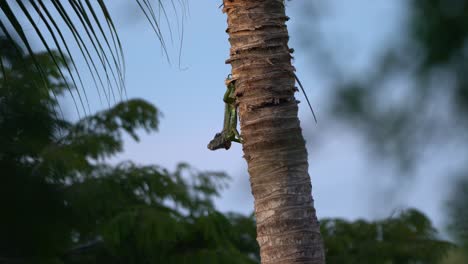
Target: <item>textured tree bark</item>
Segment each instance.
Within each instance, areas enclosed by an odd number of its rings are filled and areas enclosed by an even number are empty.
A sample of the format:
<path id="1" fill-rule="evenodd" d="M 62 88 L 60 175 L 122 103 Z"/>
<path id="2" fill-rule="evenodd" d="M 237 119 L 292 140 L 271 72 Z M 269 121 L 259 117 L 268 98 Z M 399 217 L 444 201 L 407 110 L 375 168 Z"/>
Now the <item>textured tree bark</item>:
<path id="1" fill-rule="evenodd" d="M 231 45 L 230 57 L 226 62 L 232 64 L 232 74 L 236 87 L 235 93 L 239 111 L 241 132 L 244 141 L 243 145 L 244 157 L 247 160 L 251 186 L 255 201 L 255 210 L 257 225 L 257 238 L 260 248 L 262 264 L 309 263 L 325 263 L 323 245 L 311 194 L 311 182 L 308 173 L 307 153 L 298 118 L 298 102 L 294 97 L 295 88 L 294 68 L 291 63 L 291 51 L 287 44 L 289 37 L 285 23 L 288 19 L 285 14 L 284 0 L 223 0 L 224 4 L 223 12 L 227 14 L 229 41 Z"/>

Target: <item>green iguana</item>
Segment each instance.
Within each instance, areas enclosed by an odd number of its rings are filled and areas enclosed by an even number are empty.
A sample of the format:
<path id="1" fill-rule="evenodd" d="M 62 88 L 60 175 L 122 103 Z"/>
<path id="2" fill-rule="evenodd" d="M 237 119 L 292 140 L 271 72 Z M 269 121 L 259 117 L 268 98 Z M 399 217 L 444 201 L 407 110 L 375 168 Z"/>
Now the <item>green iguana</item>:
<path id="1" fill-rule="evenodd" d="M 231 147 L 231 143 L 234 142 L 242 143 L 243 141 L 237 129 L 237 110 L 235 94 L 235 81 L 231 79 L 231 74 L 229 74 L 225 82 L 227 87 L 227 91 L 225 92 L 223 100 L 225 103 L 224 119 L 223 130 L 219 133 L 217 133 L 213 139 L 209 143 L 207 147 L 211 150 L 216 150 L 224 147 L 227 151 Z M 303 87 L 298 77 L 294 73 L 294 76 L 300 87 L 305 97 L 313 115 L 315 121 L 317 124 L 317 120 L 313 109 L 310 103 Z"/>
<path id="2" fill-rule="evenodd" d="M 212 150 L 216 150 L 224 147 L 227 151 L 231 146 L 231 142 L 235 142 L 242 143 L 242 139 L 237 130 L 237 110 L 235 94 L 235 82 L 231 78 L 229 74 L 225 82 L 226 82 L 227 89 L 224 95 L 223 101 L 225 102 L 224 121 L 223 128 L 222 132 L 216 134 L 214 138 L 210 141 L 208 145 L 208 149 Z"/>

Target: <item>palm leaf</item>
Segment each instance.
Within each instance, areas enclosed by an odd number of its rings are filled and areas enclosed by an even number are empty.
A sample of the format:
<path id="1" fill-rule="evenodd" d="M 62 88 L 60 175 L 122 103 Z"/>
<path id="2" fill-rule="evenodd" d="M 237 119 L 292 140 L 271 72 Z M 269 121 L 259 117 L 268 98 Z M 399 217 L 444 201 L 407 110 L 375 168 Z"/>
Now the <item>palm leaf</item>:
<path id="1" fill-rule="evenodd" d="M 20 8 L 23 12 L 33 27 L 48 53 L 52 59 L 53 62 L 57 68 L 59 72 L 59 73 L 63 79 L 66 79 L 61 68 L 62 65 L 58 62 L 43 35 L 34 21 L 31 15 L 25 6 L 22 1 L 17 1 L 18 4 Z M 72 88 L 68 82 L 65 82 L 65 84 L 76 106 L 76 102 L 72 92 Z M 79 100 L 84 110 L 84 104 L 83 99 L 79 91 L 77 92 L 78 94 Z M 62 52 L 60 52 L 62 59 L 63 62 L 66 62 L 68 60 L 64 57 Z M 76 83 L 74 77 L 71 75 L 72 81 L 76 88 Z M 67 63 L 65 63 L 66 67 L 68 70 L 70 74 L 71 74 L 71 71 Z M 84 91 L 84 95 L 88 104 L 88 110 L 89 108 L 89 104 L 87 101 L 86 94 Z"/>
<path id="2" fill-rule="evenodd" d="M 0 35 L 12 42 L 18 42 L 20 46 L 32 59 L 39 73 L 43 72 L 39 61 L 35 60 L 34 53 L 40 50 L 45 50 L 60 69 L 59 73 L 64 80 L 68 77 L 72 80 L 67 87 L 79 114 L 78 105 L 80 105 L 85 114 L 90 108 L 84 82 L 85 78 L 81 77 L 82 71 L 77 68 L 77 56 L 81 57 L 84 62 L 93 82 L 101 102 L 102 102 L 101 94 L 103 94 L 108 105 L 126 97 L 125 82 L 125 62 L 122 45 L 112 17 L 104 0 L 51 0 L 46 3 L 42 0 L 0 0 Z M 168 30 L 172 41 L 172 33 L 169 16 L 164 4 L 164 0 L 156 0 L 156 5 L 147 0 L 135 0 L 155 33 L 168 60 L 169 58 L 160 23 L 161 16 L 168 25 Z M 179 19 L 178 9 L 185 11 L 185 0 L 178 0 L 176 5 L 173 0 L 169 0 L 176 18 Z M 33 38 L 39 38 L 40 47 L 33 46 Z M 3 58 L 0 58 L 0 71 L 4 72 Z M 72 44 L 78 48 L 79 52 L 72 52 Z M 62 62 L 67 63 L 62 71 Z M 176 25 L 179 29 L 179 21 Z M 66 34 L 72 37 L 66 38 Z M 72 93 L 74 87 L 76 91 Z M 33 20 L 37 17 L 38 21 Z"/>

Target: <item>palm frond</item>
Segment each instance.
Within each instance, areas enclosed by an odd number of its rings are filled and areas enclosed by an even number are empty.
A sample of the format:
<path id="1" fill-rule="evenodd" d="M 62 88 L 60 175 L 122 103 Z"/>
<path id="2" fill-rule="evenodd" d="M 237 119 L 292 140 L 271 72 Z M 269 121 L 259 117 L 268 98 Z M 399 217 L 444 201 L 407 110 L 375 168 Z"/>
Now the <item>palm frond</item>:
<path id="1" fill-rule="evenodd" d="M 90 111 L 88 96 L 85 89 L 85 78 L 81 76 L 83 72 L 77 66 L 79 56 L 85 64 L 101 102 L 102 102 L 101 94 L 109 106 L 117 101 L 126 98 L 125 81 L 125 62 L 122 44 L 113 19 L 107 5 L 104 0 L 52 0 L 48 1 L 38 0 L 0 0 L 0 35 L 9 40 L 18 43 L 27 55 L 31 56 L 39 73 L 43 71 L 39 62 L 34 59 L 34 53 L 44 49 L 49 54 L 60 69 L 59 73 L 64 80 L 71 79 L 71 83 L 67 87 L 79 115 L 78 104 L 85 114 Z M 135 0 L 155 33 L 169 62 L 169 57 L 160 22 L 162 17 L 167 24 L 172 43 L 172 31 L 168 12 L 165 7 L 165 2 L 169 2 L 176 16 L 177 29 L 180 29 L 178 9 L 186 12 L 186 0 L 166 0 L 155 0 L 156 5 L 149 0 Z M 0 71 L 4 67 L 2 58 L 0 58 Z M 73 53 L 73 47 L 80 51 Z M 62 60 L 66 63 L 65 67 L 61 64 Z M 40 47 L 35 46 L 36 42 L 40 43 Z M 40 40 L 35 42 L 35 38 Z"/>

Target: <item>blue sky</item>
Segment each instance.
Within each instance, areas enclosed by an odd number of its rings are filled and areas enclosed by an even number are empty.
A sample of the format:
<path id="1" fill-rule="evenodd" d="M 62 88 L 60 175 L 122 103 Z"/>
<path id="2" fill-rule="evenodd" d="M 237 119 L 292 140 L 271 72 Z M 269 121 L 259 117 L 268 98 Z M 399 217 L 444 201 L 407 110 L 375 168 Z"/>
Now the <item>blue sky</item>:
<path id="1" fill-rule="evenodd" d="M 230 71 L 230 66 L 224 63 L 229 53 L 228 37 L 225 32 L 226 18 L 219 8 L 221 1 L 189 1 L 189 10 L 183 22 L 183 46 L 179 64 L 179 39 L 175 13 L 169 14 L 174 36 L 174 42 L 166 33 L 170 63 L 166 60 L 158 40 L 136 5 L 128 1 L 108 1 L 123 44 L 126 61 L 126 85 L 129 98 L 142 98 L 156 105 L 164 114 L 158 134 L 141 134 L 141 141 L 137 144 L 126 137 L 124 153 L 112 159 L 112 163 L 128 159 L 140 164 L 157 164 L 173 170 L 178 162 L 187 162 L 199 170 L 225 171 L 234 179 L 216 204 L 221 211 L 253 212 L 253 200 L 250 190 L 246 165 L 240 145 L 235 145 L 228 151 L 210 151 L 205 147 L 211 138 L 222 129 L 223 107 L 222 97 L 225 90 L 224 79 Z M 312 61 L 304 36 L 316 28 L 309 25 L 307 2 L 296 0 L 287 3 L 287 12 L 291 19 L 288 25 L 290 32 L 290 46 L 296 50 L 294 63 L 298 75 L 306 89 L 319 121 L 316 126 L 301 93 L 296 95 L 301 102 L 300 107 L 300 118 L 307 143 L 314 198 L 319 217 L 365 218 L 370 219 L 388 217 L 396 209 L 413 206 L 428 214 L 438 227 L 443 227 L 443 204 L 448 188 L 439 175 L 452 165 L 446 158 L 436 163 L 430 162 L 441 157 L 428 158 L 428 165 L 418 170 L 416 179 L 404 181 L 391 175 L 395 172 L 390 163 L 384 160 L 377 163 L 368 156 L 366 141 L 354 130 L 334 121 L 327 112 L 328 95 L 327 80 L 318 72 L 319 63 Z M 372 57 L 390 42 L 395 40 L 402 26 L 400 18 L 405 11 L 404 1 L 334 0 L 328 2 L 326 9 L 322 10 L 324 17 L 318 27 L 342 67 L 358 72 L 370 71 Z M 90 85 L 88 92 L 94 111 L 106 107 L 100 103 L 94 88 Z M 76 116 L 68 98 L 63 104 L 69 115 Z M 91 78 L 84 81 L 91 84 Z"/>

